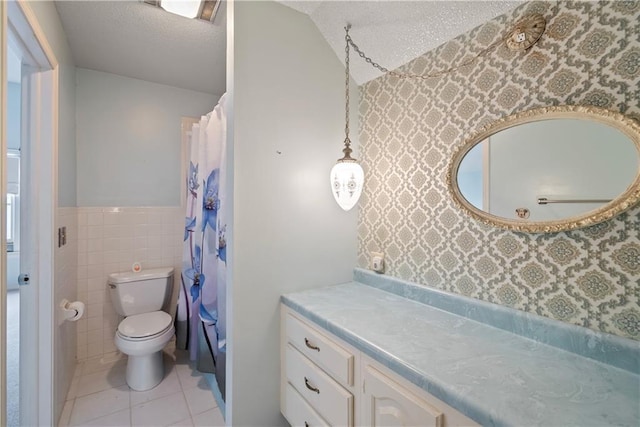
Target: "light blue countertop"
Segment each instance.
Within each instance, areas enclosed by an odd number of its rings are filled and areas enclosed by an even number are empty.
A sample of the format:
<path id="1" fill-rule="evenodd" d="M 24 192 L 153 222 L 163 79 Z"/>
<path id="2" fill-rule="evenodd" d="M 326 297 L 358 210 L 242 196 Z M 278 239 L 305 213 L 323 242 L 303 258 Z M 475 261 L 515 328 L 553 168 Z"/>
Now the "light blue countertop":
<path id="1" fill-rule="evenodd" d="M 491 326 L 357 282 L 283 295 L 283 303 L 484 426 L 640 426 L 640 376 L 635 373 L 579 355 Z"/>

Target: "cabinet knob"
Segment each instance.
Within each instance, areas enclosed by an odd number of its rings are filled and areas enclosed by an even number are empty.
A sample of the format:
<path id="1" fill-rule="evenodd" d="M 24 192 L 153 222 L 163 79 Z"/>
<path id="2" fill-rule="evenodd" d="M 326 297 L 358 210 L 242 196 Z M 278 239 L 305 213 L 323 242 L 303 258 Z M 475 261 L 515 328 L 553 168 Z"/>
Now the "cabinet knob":
<path id="1" fill-rule="evenodd" d="M 320 394 L 320 390 L 318 388 L 311 385 L 307 377 L 304 377 L 306 387 L 310 390 L 318 394 Z"/>
<path id="2" fill-rule="evenodd" d="M 320 351 L 320 348 L 317 346 L 311 343 L 308 338 L 305 337 L 305 345 L 309 348 L 313 350 Z"/>

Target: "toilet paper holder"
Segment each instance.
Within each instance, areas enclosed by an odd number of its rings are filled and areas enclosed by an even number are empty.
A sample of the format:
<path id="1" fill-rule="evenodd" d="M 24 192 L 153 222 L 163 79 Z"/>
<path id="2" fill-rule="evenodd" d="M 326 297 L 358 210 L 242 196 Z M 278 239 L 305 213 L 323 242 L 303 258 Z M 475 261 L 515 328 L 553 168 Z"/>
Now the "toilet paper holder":
<path id="1" fill-rule="evenodd" d="M 66 299 L 63 299 L 60 304 L 60 306 L 63 312 L 64 319 L 70 321 L 76 321 L 80 319 L 84 313 L 85 307 L 84 303 L 80 301 L 71 302 Z"/>

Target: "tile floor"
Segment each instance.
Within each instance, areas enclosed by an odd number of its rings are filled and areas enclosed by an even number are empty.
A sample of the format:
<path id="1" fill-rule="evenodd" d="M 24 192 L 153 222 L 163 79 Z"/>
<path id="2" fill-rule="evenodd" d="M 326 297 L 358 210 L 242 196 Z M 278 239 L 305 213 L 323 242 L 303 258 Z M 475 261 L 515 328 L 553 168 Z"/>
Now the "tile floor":
<path id="1" fill-rule="evenodd" d="M 131 426 L 224 426 L 224 420 L 207 381 L 199 372 L 195 371 L 189 362 L 186 352 L 177 350 L 171 342 L 164 351 L 165 379 L 153 389 L 145 392 L 138 392 L 130 389 L 125 383 L 126 358 L 122 357 L 114 360 L 93 359 L 78 363 L 60 420 L 59 426 Z"/>

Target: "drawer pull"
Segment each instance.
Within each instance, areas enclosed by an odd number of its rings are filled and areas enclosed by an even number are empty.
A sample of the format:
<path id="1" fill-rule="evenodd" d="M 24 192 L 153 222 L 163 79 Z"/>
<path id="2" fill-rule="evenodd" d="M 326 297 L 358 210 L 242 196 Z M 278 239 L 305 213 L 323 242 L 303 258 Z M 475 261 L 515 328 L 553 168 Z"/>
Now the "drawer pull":
<path id="1" fill-rule="evenodd" d="M 319 352 L 320 352 L 320 348 L 317 346 L 313 344 L 305 337 L 305 345 L 310 349 L 315 350 Z"/>
<path id="2" fill-rule="evenodd" d="M 318 394 L 320 394 L 320 390 L 318 388 L 311 385 L 307 377 L 304 377 L 306 387 L 310 390 L 317 393 Z"/>

